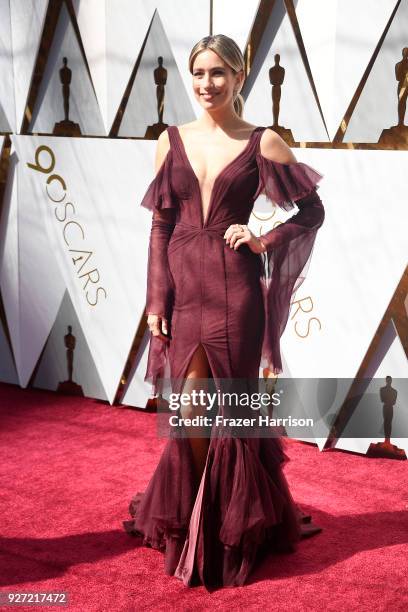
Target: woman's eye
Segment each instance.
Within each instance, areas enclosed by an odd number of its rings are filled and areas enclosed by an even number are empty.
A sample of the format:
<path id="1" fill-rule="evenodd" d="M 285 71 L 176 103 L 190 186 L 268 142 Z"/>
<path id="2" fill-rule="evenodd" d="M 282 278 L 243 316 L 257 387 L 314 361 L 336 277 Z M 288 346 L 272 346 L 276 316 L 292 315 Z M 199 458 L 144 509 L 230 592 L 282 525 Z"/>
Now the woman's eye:
<path id="1" fill-rule="evenodd" d="M 211 73 L 214 75 L 222 75 L 224 74 L 222 70 L 218 70 Z M 200 77 L 204 75 L 201 73 L 193 73 L 194 78 L 195 77 Z"/>

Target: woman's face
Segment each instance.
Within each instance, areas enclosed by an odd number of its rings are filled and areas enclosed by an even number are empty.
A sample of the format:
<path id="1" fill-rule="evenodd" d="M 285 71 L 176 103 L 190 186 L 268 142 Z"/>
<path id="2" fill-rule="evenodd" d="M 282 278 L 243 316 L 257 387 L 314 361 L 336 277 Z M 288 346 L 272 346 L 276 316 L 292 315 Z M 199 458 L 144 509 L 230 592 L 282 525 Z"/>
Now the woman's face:
<path id="1" fill-rule="evenodd" d="M 229 65 L 212 50 L 206 49 L 198 54 L 195 59 L 193 67 L 193 89 L 196 98 L 203 108 L 208 111 L 228 105 L 232 105 L 233 101 L 233 94 L 234 90 L 240 90 L 241 81 L 243 74 L 243 70 L 235 74 Z"/>

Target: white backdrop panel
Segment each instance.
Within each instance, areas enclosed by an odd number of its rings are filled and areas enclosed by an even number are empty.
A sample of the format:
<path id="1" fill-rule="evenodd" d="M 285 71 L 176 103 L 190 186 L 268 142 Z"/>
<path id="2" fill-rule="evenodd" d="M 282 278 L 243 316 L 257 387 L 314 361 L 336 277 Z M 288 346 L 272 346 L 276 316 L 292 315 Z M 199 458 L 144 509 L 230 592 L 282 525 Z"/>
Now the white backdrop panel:
<path id="1" fill-rule="evenodd" d="M 386 355 L 375 373 L 375 377 L 384 379 L 388 374 L 395 378 L 408 378 L 408 363 L 399 336 L 396 335 Z"/>
<path id="2" fill-rule="evenodd" d="M 338 123 L 333 118 L 334 105 L 338 96 L 339 86 L 334 77 L 335 61 L 337 48 L 336 33 L 337 14 L 336 16 L 337 0 L 299 0 L 295 5 L 296 15 L 299 25 L 320 103 L 330 137 L 332 138 L 336 130 Z"/>
<path id="3" fill-rule="evenodd" d="M 51 248 L 45 224 L 40 194 L 33 189 L 24 161 L 24 157 L 21 157 L 18 140 L 14 138 L 13 142 L 16 147 L 19 162 L 17 166 L 18 220 L 18 249 L 19 315 L 19 338 L 20 342 L 19 357 L 17 364 L 20 381 L 23 388 L 27 385 L 54 322 L 62 300 L 65 289 L 65 284 L 60 272 L 56 259 Z M 17 137 L 27 141 L 30 137 Z"/>
<path id="4" fill-rule="evenodd" d="M 392 386 L 397 389 L 398 394 L 393 417 L 391 439 L 392 443 L 405 450 L 408 456 L 408 412 L 407 408 L 408 400 L 404 389 L 399 388 L 399 379 L 408 379 L 408 363 L 400 339 L 396 333 L 394 325 L 390 322 L 389 328 L 395 337 L 387 353 L 374 373 L 375 376 L 356 410 L 353 414 L 343 434 L 336 444 L 336 448 L 357 452 L 366 453 L 371 442 L 382 442 L 384 438 L 382 407 L 379 398 L 379 388 L 385 385 L 385 379 L 389 374 L 393 379 Z M 356 431 L 356 422 L 363 422 L 368 418 L 376 424 L 378 432 L 383 437 L 363 438 L 357 439 L 348 437 L 352 431 Z M 401 437 L 404 433 L 406 437 Z"/>
<path id="5" fill-rule="evenodd" d="M 106 131 L 95 94 L 93 86 L 80 46 L 77 36 L 73 27 L 66 8 L 63 3 L 51 47 L 34 108 L 29 130 L 35 132 L 52 133 L 55 123 L 64 120 L 64 108 L 62 88 L 59 71 L 63 66 L 63 57 L 67 57 L 68 63 L 68 68 L 72 71 L 70 87 L 69 104 L 69 120 L 79 124 L 82 135 L 106 135 Z"/>
<path id="6" fill-rule="evenodd" d="M 9 0 L 3 0 L 0 4 L 0 81 L 1 85 L 0 92 L 0 131 L 5 132 L 13 131 L 15 128 L 15 115 L 14 92 L 12 52 L 10 22 L 10 9 Z"/>
<path id="7" fill-rule="evenodd" d="M 248 0 L 245 2 L 238 3 L 234 0 L 214 0 L 213 5 L 213 33 L 216 34 L 222 33 L 233 38 L 240 48 L 242 52 L 244 52 L 250 32 L 252 28 L 259 4 L 259 0 Z"/>
<path id="8" fill-rule="evenodd" d="M 10 165 L 9 179 L 7 183 L 2 205 L 0 208 L 1 212 L 0 221 L 0 293 L 3 299 L 3 303 L 9 305 L 13 295 L 17 292 L 16 273 L 17 262 L 15 256 L 8 262 L 8 256 L 16 253 L 18 240 L 16 212 L 17 198 L 12 199 L 12 190 L 13 180 L 10 179 L 14 172 L 13 156 Z M 0 321 L 0 381 L 16 384 L 18 383 L 17 374 L 14 364 L 13 358 L 3 325 Z M 4 140 L 4 136 L 0 136 L 0 152 L 2 149 Z M 7 236 L 7 227 L 9 227 L 9 233 Z M 7 317 L 6 313 L 6 323 L 8 329 Z M 3 292 L 8 295 L 3 295 Z"/>
<path id="9" fill-rule="evenodd" d="M 132 369 L 129 375 L 128 382 L 122 400 L 123 404 L 129 405 L 142 408 L 146 407 L 147 400 L 151 397 L 151 384 L 143 382 L 147 366 L 149 346 L 150 332 L 147 328 L 142 340 Z"/>
<path id="10" fill-rule="evenodd" d="M 407 262 L 406 236 L 407 232 L 405 178 L 408 171 L 408 158 L 406 152 L 296 149 L 297 160 L 306 162 L 324 175 L 319 191 L 326 213 L 325 221 L 317 236 L 307 277 L 295 297 L 281 344 L 286 364 L 282 376 L 307 377 L 354 377 L 399 281 Z M 277 218 L 283 220 L 291 215 L 279 210 Z"/>
<path id="11" fill-rule="evenodd" d="M 194 120 L 195 118 L 189 96 L 186 90 L 159 15 L 156 11 L 132 88 L 122 118 L 119 132 L 119 136 L 144 136 L 146 132 L 146 127 L 158 122 L 156 87 L 154 79 L 154 70 L 159 67 L 158 60 L 159 55 L 163 58 L 163 67 L 167 72 L 167 79 L 165 88 L 163 122 L 171 125 L 180 124 Z"/>
<path id="12" fill-rule="evenodd" d="M 395 377 L 405 377 L 407 370 L 407 359 L 403 357 L 401 341 L 398 336 L 396 327 L 392 318 L 390 318 L 384 329 L 381 331 L 375 351 L 369 349 L 369 359 L 367 362 L 367 355 L 364 356 L 365 364 L 364 376 L 368 378 L 375 376 L 379 377 L 387 375 L 382 373 L 388 369 L 388 373 Z M 398 345 L 401 350 L 397 350 Z"/>
<path id="13" fill-rule="evenodd" d="M 399 8 L 396 13 L 360 96 L 351 118 L 344 138 L 344 142 L 377 142 L 383 129 L 396 125 L 398 121 L 397 103 L 398 99 L 397 90 L 397 82 L 395 76 L 395 65 L 402 60 L 402 49 L 407 46 L 408 0 L 402 0 Z M 361 42 L 361 29 L 358 33 L 358 47 L 366 48 Z M 353 58 L 356 54 L 355 49 L 351 49 Z M 370 2 L 370 13 L 372 5 Z"/>
<path id="14" fill-rule="evenodd" d="M 380 388 L 385 386 L 385 380 L 381 378 L 375 378 L 371 382 L 366 392 L 363 396 L 352 415 L 342 435 L 337 441 L 335 447 L 344 450 L 366 454 L 370 444 L 384 441 L 384 429 L 383 406 L 380 400 L 379 393 Z M 408 413 L 407 409 L 408 397 L 406 386 L 402 387 L 398 384 L 398 379 L 394 379 L 391 384 L 393 388 L 397 390 L 397 400 L 394 406 L 391 433 L 391 442 L 404 450 L 408 456 Z M 370 419 L 370 431 L 378 431 L 378 436 L 354 438 L 347 436 L 354 435 L 359 427 L 363 436 L 366 429 L 363 425 Z"/>
<path id="15" fill-rule="evenodd" d="M 106 23 L 105 4 L 104 0 L 73 0 L 74 9 L 76 13 L 78 25 L 88 64 L 91 73 L 96 95 L 106 131 L 108 133 L 107 102 L 108 91 L 107 88 L 107 82 L 106 41 Z"/>
<path id="16" fill-rule="evenodd" d="M 348 107 L 395 5 L 397 0 L 382 0 L 381 2 L 345 0 L 300 0 L 296 7 L 296 12 L 319 97 L 331 139 L 333 138 Z"/>
<path id="17" fill-rule="evenodd" d="M 17 157 L 12 148 L 5 192 L 3 199 L 2 213 L 0 223 L 0 285 L 10 338 L 18 372 L 18 365 L 21 360 L 20 351 L 20 305 L 19 282 L 18 223 L 18 202 L 16 173 Z"/>
<path id="18" fill-rule="evenodd" d="M 271 92 L 272 88 L 269 77 L 269 69 L 275 65 L 274 55 L 280 53 L 280 64 L 285 70 L 285 76 L 281 89 L 279 124 L 291 130 L 295 141 L 324 141 L 329 140 L 304 66 L 293 30 L 282 0 L 277 0 L 275 4 L 247 79 L 245 90 L 246 101 L 245 108 L 245 118 L 252 122 L 263 125 L 271 125 L 273 121 Z"/>
<path id="19" fill-rule="evenodd" d="M 0 131 L 4 133 L 10 133 L 12 130 L 8 121 L 5 113 L 3 108 L 0 102 Z"/>
<path id="20" fill-rule="evenodd" d="M 188 57 L 193 46 L 199 39 L 209 34 L 209 10 L 210 4 L 208 0 L 194 0 L 190 3 L 183 0 L 137 0 L 106 0 L 106 17 L 107 47 L 108 117 L 110 126 L 116 114 L 150 24 L 155 10 L 157 9 L 184 85 L 195 115 L 199 113 L 201 108 L 194 97 L 191 86 L 191 75 L 188 70 Z"/>
<path id="21" fill-rule="evenodd" d="M 22 122 L 33 71 L 39 47 L 41 34 L 43 27 L 48 1 L 46 0 L 11 0 L 11 17 L 12 39 L 13 62 L 14 68 L 14 80 L 16 107 L 16 131 L 19 132 Z"/>
<path id="22" fill-rule="evenodd" d="M 72 380 L 74 384 L 80 386 L 85 396 L 104 400 L 108 400 L 96 368 L 91 353 L 68 292 L 66 290 L 55 321 L 42 354 L 37 373 L 34 379 L 33 386 L 52 390 L 57 390 L 60 383 L 68 381 L 68 361 L 64 338 L 68 333 L 75 338 L 75 346 L 73 352 L 73 364 Z"/>
<path id="23" fill-rule="evenodd" d="M 26 205 L 36 209 L 37 221 L 32 226 L 30 243 L 35 246 L 37 234 L 41 237 L 42 227 L 47 231 L 48 245 L 40 249 L 38 267 L 43 272 L 43 280 L 31 285 L 31 292 L 40 303 L 47 299 L 49 286 L 60 279 L 67 288 L 108 399 L 112 403 L 145 303 L 145 279 L 151 213 L 138 207 L 153 169 L 154 142 L 115 141 L 95 139 L 49 138 L 18 136 L 14 138 L 22 171 L 22 184 L 26 193 L 31 195 Z M 50 258 L 58 265 L 58 279 L 44 277 L 44 271 L 48 270 Z M 45 168 L 49 167 L 53 154 L 56 166 L 47 173 L 28 168 L 27 163 L 33 163 Z M 61 176 L 66 187 L 58 180 L 52 180 L 46 192 L 46 182 L 51 173 Z M 52 152 L 42 150 L 36 163 L 36 149 L 46 145 Z M 63 200 L 58 204 L 53 203 L 50 198 Z"/>

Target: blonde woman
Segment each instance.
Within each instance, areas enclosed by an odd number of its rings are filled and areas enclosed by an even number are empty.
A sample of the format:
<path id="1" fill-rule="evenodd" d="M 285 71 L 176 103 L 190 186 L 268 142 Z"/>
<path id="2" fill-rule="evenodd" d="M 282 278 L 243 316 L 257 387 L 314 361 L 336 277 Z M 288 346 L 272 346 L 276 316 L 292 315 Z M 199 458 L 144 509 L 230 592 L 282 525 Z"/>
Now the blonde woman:
<path id="1" fill-rule="evenodd" d="M 152 382 L 156 393 L 169 366 L 172 378 L 181 382 L 176 391 L 194 389 L 197 381 L 227 379 L 257 379 L 261 364 L 275 375 L 282 372 L 279 342 L 288 318 L 291 296 L 303 280 L 317 232 L 324 219 L 324 208 L 315 188 L 322 175 L 304 163 L 298 162 L 285 142 L 273 130 L 250 124 L 242 118 L 243 100 L 239 93 L 244 83 L 244 60 L 237 43 L 222 34 L 203 38 L 192 48 L 189 65 L 194 94 L 204 111 L 199 119 L 188 124 L 168 127 L 157 140 L 156 174 L 141 203 L 153 212 L 149 251 L 146 313 L 151 333 L 146 380 Z M 145 492 L 135 494 L 130 505 L 131 520 L 123 521 L 127 532 L 143 537 L 143 543 L 165 551 L 165 572 L 182 579 L 185 585 L 203 584 L 207 586 L 243 585 L 261 552 L 272 550 L 294 550 L 300 537 L 321 531 L 295 506 L 281 467 L 287 459 L 280 438 L 217 436 L 171 437 Z M 283 209 L 300 208 L 290 219 L 258 238 L 246 226 L 256 199 L 261 192 Z M 182 410 L 183 418 L 198 414 L 192 403 Z"/>

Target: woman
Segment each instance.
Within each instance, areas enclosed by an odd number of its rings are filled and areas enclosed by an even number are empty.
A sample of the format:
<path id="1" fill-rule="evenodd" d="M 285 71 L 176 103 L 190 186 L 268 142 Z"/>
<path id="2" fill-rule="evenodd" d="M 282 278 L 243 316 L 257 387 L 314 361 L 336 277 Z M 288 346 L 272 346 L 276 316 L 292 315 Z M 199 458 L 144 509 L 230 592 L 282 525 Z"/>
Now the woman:
<path id="1" fill-rule="evenodd" d="M 225 35 L 207 36 L 196 44 L 189 57 L 195 96 L 204 110 L 201 118 L 181 127 L 171 126 L 158 137 L 155 176 L 141 203 L 153 212 L 149 251 L 146 313 L 151 334 L 146 379 L 152 382 L 156 393 L 169 367 L 175 391 L 190 392 L 207 379 L 258 379 L 260 364 L 276 375 L 283 371 L 278 343 L 287 321 L 291 297 L 305 276 L 317 230 L 324 221 L 324 209 L 315 187 L 322 175 L 296 159 L 287 144 L 271 129 L 250 125 L 242 119 L 242 99 L 239 94 L 244 80 L 244 59 L 236 43 Z M 187 585 L 242 585 L 262 552 L 295 550 L 299 537 L 321 531 L 295 505 L 281 469 L 287 458 L 279 438 L 237 437 L 217 434 L 210 437 L 170 437 L 156 470 L 144 494 L 137 493 L 129 504 L 132 520 L 124 521 L 125 531 L 143 537 L 143 543 L 165 551 L 165 572 L 180 578 Z M 258 238 L 246 227 L 256 198 L 261 192 L 287 211 L 297 205 L 300 211 L 282 224 Z M 191 403 L 180 411 L 185 418 L 199 413 Z"/>

